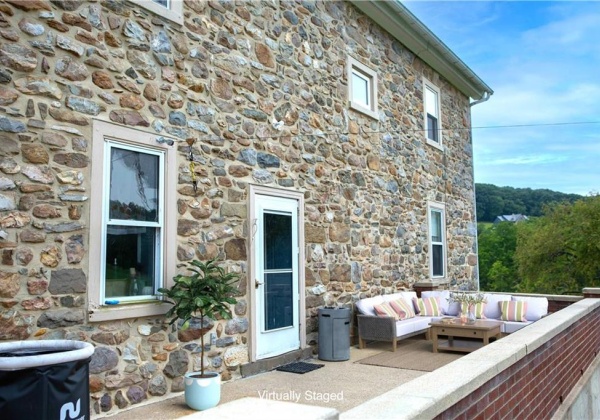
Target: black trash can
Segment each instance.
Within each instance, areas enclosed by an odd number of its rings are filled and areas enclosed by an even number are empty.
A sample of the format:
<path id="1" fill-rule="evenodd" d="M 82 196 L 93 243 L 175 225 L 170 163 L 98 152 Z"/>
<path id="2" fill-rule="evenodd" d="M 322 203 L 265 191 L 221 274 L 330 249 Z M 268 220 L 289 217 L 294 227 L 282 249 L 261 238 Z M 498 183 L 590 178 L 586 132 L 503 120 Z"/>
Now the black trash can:
<path id="1" fill-rule="evenodd" d="M 318 338 L 318 355 L 319 359 L 329 361 L 342 361 L 350 359 L 350 331 L 351 311 L 347 308 L 321 308 L 318 312 L 319 323 Z"/>
<path id="2" fill-rule="evenodd" d="M 88 420 L 90 416 L 89 401 L 89 363 L 95 348 L 89 343 L 67 340 L 44 340 L 40 341 L 19 341 L 0 344 L 0 415 L 3 419 L 70 420 L 80 419 Z"/>

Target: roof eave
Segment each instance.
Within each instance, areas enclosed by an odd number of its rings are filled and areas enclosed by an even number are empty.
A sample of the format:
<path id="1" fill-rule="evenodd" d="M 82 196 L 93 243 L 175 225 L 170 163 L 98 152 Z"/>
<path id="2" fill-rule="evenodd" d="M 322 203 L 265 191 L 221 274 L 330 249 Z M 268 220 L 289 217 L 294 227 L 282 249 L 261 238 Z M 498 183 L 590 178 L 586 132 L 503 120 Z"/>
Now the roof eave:
<path id="1" fill-rule="evenodd" d="M 372 19 L 421 59 L 438 72 L 464 94 L 475 100 L 486 99 L 494 91 L 482 80 L 453 52 L 403 5 L 398 0 L 382 1 L 349 0 L 352 4 Z"/>

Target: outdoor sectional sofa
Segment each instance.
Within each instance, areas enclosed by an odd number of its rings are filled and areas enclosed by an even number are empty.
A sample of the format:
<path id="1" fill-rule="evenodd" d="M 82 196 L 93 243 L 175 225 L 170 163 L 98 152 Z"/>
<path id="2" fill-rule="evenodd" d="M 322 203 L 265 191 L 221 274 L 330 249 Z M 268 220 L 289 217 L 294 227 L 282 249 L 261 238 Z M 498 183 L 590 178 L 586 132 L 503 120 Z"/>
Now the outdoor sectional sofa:
<path id="1" fill-rule="evenodd" d="M 397 321 L 392 317 L 378 316 L 375 311 L 375 306 L 384 302 L 396 301 L 401 298 L 414 308 L 413 300 L 418 298 L 416 292 L 410 291 L 403 291 L 397 293 L 362 299 L 356 302 L 358 323 L 359 347 L 364 349 L 367 341 L 378 341 L 391 342 L 395 352 L 397 340 L 428 332 L 430 322 L 439 320 L 443 317 L 458 317 L 460 313 L 460 305 L 456 302 L 451 303 L 447 300 L 450 296 L 450 291 L 422 291 L 422 298 L 437 297 L 441 311 L 440 316 L 423 316 L 418 313 L 413 317 Z M 548 300 L 544 297 L 514 296 L 507 294 L 499 294 L 485 293 L 486 304 L 484 305 L 483 314 L 486 319 L 498 320 L 502 322 L 501 333 L 510 334 L 538 320 L 548 314 Z M 502 321 L 501 303 L 501 302 L 526 301 L 527 305 L 523 321 Z"/>

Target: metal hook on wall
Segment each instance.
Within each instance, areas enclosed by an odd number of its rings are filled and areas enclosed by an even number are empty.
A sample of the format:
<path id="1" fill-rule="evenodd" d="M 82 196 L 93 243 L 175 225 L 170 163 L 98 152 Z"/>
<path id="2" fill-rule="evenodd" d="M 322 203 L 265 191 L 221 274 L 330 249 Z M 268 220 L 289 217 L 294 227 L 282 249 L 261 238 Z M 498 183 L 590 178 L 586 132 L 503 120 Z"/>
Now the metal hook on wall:
<path id="1" fill-rule="evenodd" d="M 255 236 L 256 233 L 258 228 L 257 223 L 258 218 L 254 218 L 252 222 L 251 233 L 251 241 L 254 242 Z"/>

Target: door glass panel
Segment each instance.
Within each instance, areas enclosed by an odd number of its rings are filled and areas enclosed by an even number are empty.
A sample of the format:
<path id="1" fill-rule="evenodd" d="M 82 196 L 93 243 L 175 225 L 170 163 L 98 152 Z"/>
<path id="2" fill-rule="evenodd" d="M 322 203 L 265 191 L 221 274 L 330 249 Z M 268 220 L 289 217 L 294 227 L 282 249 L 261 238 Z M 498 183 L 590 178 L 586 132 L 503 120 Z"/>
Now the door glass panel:
<path id="1" fill-rule="evenodd" d="M 153 295 L 155 287 L 156 241 L 158 228 L 140 227 L 133 227 L 109 225 L 107 227 L 105 272 L 106 274 L 105 297 L 122 297 L 148 295 Z"/>
<path id="2" fill-rule="evenodd" d="M 158 218 L 158 188 L 159 166 L 159 156 L 140 152 L 112 147 L 111 154 L 109 219 L 148 221 L 156 222 Z"/>
<path id="3" fill-rule="evenodd" d="M 271 273 L 265 274 L 265 330 L 271 330 L 291 326 L 293 325 L 292 272 L 288 273 Z"/>
<path id="4" fill-rule="evenodd" d="M 264 266 L 264 270 L 283 269 L 290 269 L 292 266 L 292 218 L 288 215 L 272 214 L 264 213 L 264 253 L 265 257 Z"/>

